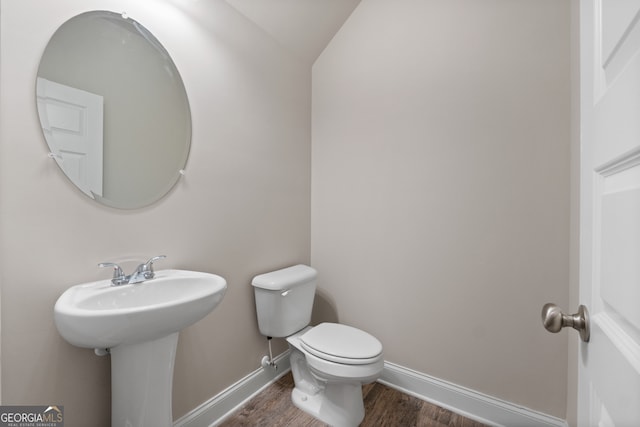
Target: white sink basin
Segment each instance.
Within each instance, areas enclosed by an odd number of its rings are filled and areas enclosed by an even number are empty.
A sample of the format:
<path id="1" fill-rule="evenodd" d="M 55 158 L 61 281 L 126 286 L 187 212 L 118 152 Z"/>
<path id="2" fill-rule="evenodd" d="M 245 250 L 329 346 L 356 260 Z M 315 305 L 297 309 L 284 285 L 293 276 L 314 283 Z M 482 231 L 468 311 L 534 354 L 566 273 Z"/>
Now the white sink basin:
<path id="1" fill-rule="evenodd" d="M 124 344 L 133 344 L 157 339 L 179 331 L 203 318 L 219 304 L 225 293 L 227 285 L 225 279 L 213 274 L 180 270 L 159 270 L 154 278 L 142 283 L 111 286 L 110 279 L 73 286 L 63 293 L 55 304 L 54 313 L 55 323 L 60 334 L 70 343 L 76 346 L 101 349 L 110 348 Z"/>

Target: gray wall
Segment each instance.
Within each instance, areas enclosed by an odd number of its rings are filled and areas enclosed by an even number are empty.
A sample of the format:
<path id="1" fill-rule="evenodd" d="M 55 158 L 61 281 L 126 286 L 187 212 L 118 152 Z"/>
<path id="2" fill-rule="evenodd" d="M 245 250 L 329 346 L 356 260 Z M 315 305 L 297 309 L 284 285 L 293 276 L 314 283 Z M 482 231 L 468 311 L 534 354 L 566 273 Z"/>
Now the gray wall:
<path id="1" fill-rule="evenodd" d="M 250 279 L 256 274 L 296 263 L 310 261 L 310 71 L 224 2 L 154 2 L 153 7 L 123 0 L 1 1 L 0 130 L 0 276 L 2 287 L 2 404 L 63 404 L 68 426 L 109 426 L 110 382 L 109 357 L 99 358 L 91 350 L 72 347 L 59 336 L 53 324 L 52 310 L 57 297 L 70 285 L 109 277 L 110 271 L 97 269 L 97 263 L 123 257 L 142 257 L 165 253 L 169 257 L 156 268 L 182 268 L 218 273 L 227 279 L 229 287 L 224 300 L 213 313 L 181 334 L 176 362 L 174 388 L 174 418 L 180 416 L 259 367 L 260 358 L 266 351 L 266 340 L 258 334 Z M 193 142 L 185 177 L 168 197 L 147 209 L 126 212 L 100 207 L 73 187 L 50 158 L 40 130 L 35 107 L 35 79 L 40 56 L 51 34 L 69 17 L 93 9 L 125 11 L 155 34 L 172 56 L 185 82 L 193 118 Z M 278 353 L 286 348 L 279 342 Z"/>
<path id="2" fill-rule="evenodd" d="M 564 419 L 567 388 L 567 336 L 546 334 L 540 323 L 540 308 L 549 300 L 566 307 L 569 287 L 570 21 L 569 1 L 455 0 L 363 0 L 314 65 L 312 103 L 312 263 L 320 272 L 320 292 L 325 295 L 327 315 L 375 334 L 385 345 L 385 360 Z"/>

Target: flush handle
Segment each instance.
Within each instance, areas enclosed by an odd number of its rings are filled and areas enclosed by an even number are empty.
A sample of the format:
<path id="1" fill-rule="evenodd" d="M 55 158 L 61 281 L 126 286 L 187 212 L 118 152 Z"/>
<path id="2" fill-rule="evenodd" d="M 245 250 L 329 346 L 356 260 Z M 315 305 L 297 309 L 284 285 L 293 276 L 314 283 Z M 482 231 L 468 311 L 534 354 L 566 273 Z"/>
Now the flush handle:
<path id="1" fill-rule="evenodd" d="M 589 314 L 586 306 L 580 305 L 577 313 L 570 315 L 564 314 L 558 306 L 552 303 L 546 303 L 542 309 L 542 321 L 543 325 L 549 332 L 556 333 L 565 327 L 571 327 L 579 332 L 581 340 L 584 342 L 589 342 L 590 336 Z"/>

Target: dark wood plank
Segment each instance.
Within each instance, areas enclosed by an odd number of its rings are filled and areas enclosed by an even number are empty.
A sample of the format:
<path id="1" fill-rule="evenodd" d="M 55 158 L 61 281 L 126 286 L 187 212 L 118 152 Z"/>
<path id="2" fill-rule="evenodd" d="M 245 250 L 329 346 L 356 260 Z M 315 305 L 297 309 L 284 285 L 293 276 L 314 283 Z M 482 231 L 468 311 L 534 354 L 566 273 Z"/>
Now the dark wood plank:
<path id="1" fill-rule="evenodd" d="M 363 386 L 363 397 L 365 408 L 365 417 L 360 427 L 485 427 L 484 424 L 474 421 L 437 406 L 378 383 L 373 383 Z M 295 407 L 291 401 L 291 391 L 293 387 L 292 373 L 288 373 L 252 399 L 243 407 L 223 422 L 220 427 L 255 427 L 279 426 L 302 427 L 326 427 L 326 425 Z"/>

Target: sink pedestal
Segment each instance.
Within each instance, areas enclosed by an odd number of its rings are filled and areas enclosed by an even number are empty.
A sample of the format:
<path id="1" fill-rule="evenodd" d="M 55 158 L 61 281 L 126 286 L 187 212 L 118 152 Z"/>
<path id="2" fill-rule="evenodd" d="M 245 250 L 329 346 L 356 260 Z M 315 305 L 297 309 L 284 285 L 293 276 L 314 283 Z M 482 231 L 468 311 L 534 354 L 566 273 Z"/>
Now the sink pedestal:
<path id="1" fill-rule="evenodd" d="M 151 341 L 129 344 L 124 344 L 111 348 L 112 404 L 112 427 L 172 427 L 173 423 L 172 412 L 172 389 L 173 371 L 179 332 L 175 332 L 167 336 Z"/>

